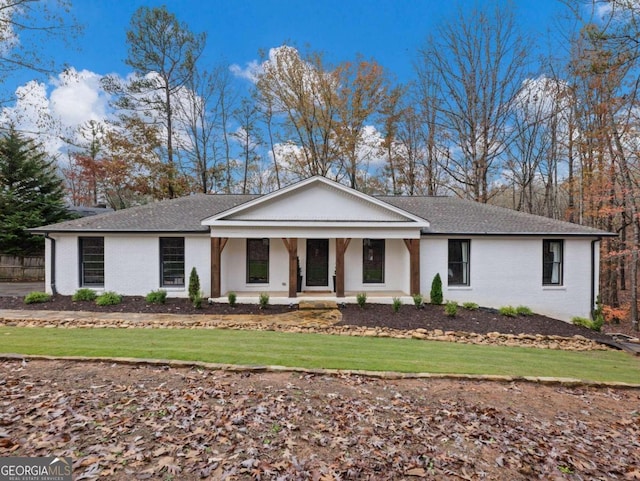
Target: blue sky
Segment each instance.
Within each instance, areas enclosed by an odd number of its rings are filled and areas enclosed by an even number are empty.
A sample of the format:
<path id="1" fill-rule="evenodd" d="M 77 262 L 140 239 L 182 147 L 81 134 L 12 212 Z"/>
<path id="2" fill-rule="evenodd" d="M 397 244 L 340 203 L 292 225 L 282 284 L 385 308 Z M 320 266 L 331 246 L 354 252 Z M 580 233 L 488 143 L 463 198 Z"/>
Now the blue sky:
<path id="1" fill-rule="evenodd" d="M 287 42 L 303 49 L 308 45 L 312 50 L 324 52 L 333 63 L 353 59 L 358 52 L 368 58 L 374 58 L 402 82 L 412 77 L 412 62 L 428 34 L 457 11 L 457 4 L 469 9 L 477 2 L 468 0 L 455 1 L 439 0 L 213 0 L 168 0 L 164 1 L 118 0 L 73 0 L 74 14 L 86 30 L 78 40 L 78 52 L 55 45 L 46 53 L 79 70 L 86 69 L 99 74 L 116 73 L 124 75 L 128 72 L 123 60 L 126 56 L 125 34 L 132 14 L 141 5 L 156 6 L 164 4 L 194 31 L 206 31 L 208 35 L 206 59 L 214 63 L 222 61 L 242 66 L 257 58 L 259 49 L 267 50 Z M 522 26 L 544 44 L 547 30 L 553 27 L 563 7 L 559 0 L 515 0 L 516 10 Z"/>
<path id="2" fill-rule="evenodd" d="M 103 120 L 109 115 L 109 96 L 101 89 L 100 78 L 108 74 L 117 74 L 124 77 L 131 73 L 124 61 L 127 55 L 126 33 L 132 15 L 139 6 L 159 6 L 163 4 L 194 32 L 207 32 L 208 38 L 202 66 L 207 69 L 223 63 L 243 68 L 259 59 L 259 50 L 267 52 L 286 43 L 304 50 L 323 52 L 329 65 L 352 60 L 359 54 L 377 60 L 399 83 L 413 80 L 413 63 L 429 34 L 435 34 L 438 27 L 454 17 L 460 8 L 471 9 L 483 0 L 157 0 L 72 0 L 74 16 L 84 28 L 83 34 L 74 40 L 75 48 L 54 42 L 43 45 L 43 54 L 74 69 L 74 76 L 54 75 L 48 78 L 26 71 L 7 80 L 2 87 L 5 94 L 20 93 L 19 99 L 8 103 L 0 112 L 0 124 L 11 122 L 23 131 L 39 137 L 51 152 L 61 152 L 64 146 L 60 138 L 68 135 L 87 120 Z M 516 18 L 525 33 L 531 35 L 541 53 L 562 49 L 555 45 L 561 13 L 566 9 L 560 0 L 511 0 L 516 8 Z M 249 86 L 247 79 L 237 78 L 237 87 Z M 535 77 L 541 73 L 533 68 L 530 74 Z M 497 0 L 499 4 L 506 5 L 509 0 Z"/>

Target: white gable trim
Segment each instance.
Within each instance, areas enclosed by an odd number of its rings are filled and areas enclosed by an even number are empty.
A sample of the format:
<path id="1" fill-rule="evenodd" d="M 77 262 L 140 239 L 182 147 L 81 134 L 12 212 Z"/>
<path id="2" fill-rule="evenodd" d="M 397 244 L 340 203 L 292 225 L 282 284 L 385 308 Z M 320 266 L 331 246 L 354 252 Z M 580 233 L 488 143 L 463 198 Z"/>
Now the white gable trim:
<path id="1" fill-rule="evenodd" d="M 371 228 L 387 228 L 391 227 L 403 229 L 410 228 L 418 230 L 430 227 L 428 221 L 411 213 L 380 200 L 320 176 L 316 176 L 304 180 L 207 218 L 202 221 L 202 225 L 209 226 L 213 228 L 222 227 L 280 227 L 293 226 L 314 228 L 323 227 L 347 228 L 354 225 Z M 280 198 L 286 201 L 286 197 L 297 191 L 312 187 L 314 184 L 329 187 L 331 191 L 359 200 L 369 213 L 378 212 L 371 218 L 365 219 L 357 217 L 349 218 L 341 218 L 339 214 L 334 217 L 326 214 L 317 217 L 300 215 L 291 216 L 291 209 L 288 216 L 272 212 L 268 218 L 255 214 L 260 208 Z M 318 206 L 311 206 L 311 211 Z"/>

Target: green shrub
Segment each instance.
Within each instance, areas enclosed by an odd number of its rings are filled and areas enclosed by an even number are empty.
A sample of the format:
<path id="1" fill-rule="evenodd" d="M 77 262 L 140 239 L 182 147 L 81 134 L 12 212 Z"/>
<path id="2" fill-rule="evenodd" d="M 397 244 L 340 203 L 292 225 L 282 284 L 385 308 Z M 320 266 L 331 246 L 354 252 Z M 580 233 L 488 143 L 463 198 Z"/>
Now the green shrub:
<path id="1" fill-rule="evenodd" d="M 164 304 L 166 301 L 167 296 L 167 292 L 163 290 L 156 290 L 158 291 L 153 291 L 146 295 L 146 302 L 156 304 Z"/>
<path id="2" fill-rule="evenodd" d="M 356 294 L 357 305 L 358 304 L 360 308 L 364 308 L 367 300 L 367 294 L 363 292 Z"/>
<path id="3" fill-rule="evenodd" d="M 268 307 L 269 303 L 269 294 L 262 292 L 264 293 L 260 293 L 259 298 L 259 305 L 261 309 L 265 309 Z"/>
<path id="4" fill-rule="evenodd" d="M 603 306 L 600 300 L 600 296 L 598 296 L 596 300 L 596 308 L 593 312 L 593 316 L 594 330 L 600 331 L 601 328 L 605 321 L 604 313 L 603 310 Z M 618 319 L 616 323 L 620 323 Z"/>
<path id="5" fill-rule="evenodd" d="M 457 302 L 453 301 L 448 301 L 445 306 L 445 314 L 449 317 L 455 317 L 457 314 L 457 310 L 458 306 Z"/>
<path id="6" fill-rule="evenodd" d="M 512 306 L 503 306 L 499 308 L 499 313 L 502 315 L 509 317 L 516 317 L 517 315 L 517 309 Z"/>
<path id="7" fill-rule="evenodd" d="M 591 328 L 591 320 L 583 317 L 576 316 L 571 319 L 572 324 L 579 326 Z"/>
<path id="8" fill-rule="evenodd" d="M 87 288 L 81 288 L 76 291 L 72 296 L 72 301 L 93 301 L 96 299 L 97 295 L 95 291 L 91 289 Z"/>
<path id="9" fill-rule="evenodd" d="M 424 299 L 422 295 L 422 294 L 417 293 L 419 294 L 413 294 L 413 296 L 412 296 L 414 304 L 417 309 L 421 309 L 423 307 Z"/>
<path id="10" fill-rule="evenodd" d="M 588 328 L 596 331 L 600 331 L 601 327 L 602 327 L 603 321 L 597 318 L 595 320 L 591 320 L 587 318 L 577 316 L 572 318 L 572 324 Z"/>
<path id="11" fill-rule="evenodd" d="M 189 299 L 193 302 L 196 297 L 200 295 L 200 281 L 195 267 L 193 267 L 190 273 L 189 280 L 189 288 L 188 286 Z"/>
<path id="12" fill-rule="evenodd" d="M 230 307 L 236 307 L 237 303 L 237 296 L 235 292 L 229 292 L 227 298 L 228 296 L 228 302 Z"/>
<path id="13" fill-rule="evenodd" d="M 526 306 L 521 305 L 516 307 L 516 311 L 518 315 L 529 316 L 533 315 L 533 311 L 530 308 Z"/>
<path id="14" fill-rule="evenodd" d="M 434 277 L 431 287 L 430 296 L 430 300 L 431 304 L 441 305 L 443 301 L 442 282 L 439 272 Z"/>
<path id="15" fill-rule="evenodd" d="M 605 321 L 603 316 L 601 314 L 600 316 L 596 316 L 594 320 L 592 322 L 592 329 L 596 331 L 600 332 L 603 325 Z"/>
<path id="16" fill-rule="evenodd" d="M 479 309 L 479 305 L 477 303 L 471 302 L 466 302 L 462 304 L 462 306 L 464 309 L 474 311 Z"/>
<path id="17" fill-rule="evenodd" d="M 97 305 L 101 306 L 114 305 L 120 304 L 122 300 L 122 296 L 112 291 L 107 291 L 97 297 L 95 301 Z"/>
<path id="18" fill-rule="evenodd" d="M 44 292 L 34 291 L 26 295 L 24 299 L 24 304 L 43 303 L 48 301 L 51 299 L 51 295 Z"/>
<path id="19" fill-rule="evenodd" d="M 402 305 L 402 301 L 400 298 L 396 297 L 394 297 L 392 302 L 392 306 L 393 310 L 395 313 L 399 312 L 400 309 Z"/>
<path id="20" fill-rule="evenodd" d="M 191 300 L 194 307 L 194 308 L 199 309 L 202 307 L 202 303 L 204 298 L 202 291 L 198 291 Z"/>

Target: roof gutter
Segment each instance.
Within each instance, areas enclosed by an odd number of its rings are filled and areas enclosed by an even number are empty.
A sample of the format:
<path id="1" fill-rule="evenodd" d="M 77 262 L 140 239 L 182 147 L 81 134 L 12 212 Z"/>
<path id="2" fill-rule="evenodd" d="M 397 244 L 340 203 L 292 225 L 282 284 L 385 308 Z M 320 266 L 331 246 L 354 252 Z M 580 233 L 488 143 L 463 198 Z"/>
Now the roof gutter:
<path id="1" fill-rule="evenodd" d="M 459 232 L 436 232 L 423 229 L 421 231 L 421 236 L 454 236 L 458 237 L 465 236 L 508 237 L 534 237 L 557 238 L 567 238 L 596 237 L 599 241 L 604 237 L 617 237 L 619 234 L 604 232 L 606 231 L 592 232 L 483 232 L 477 231 Z"/>
<path id="2" fill-rule="evenodd" d="M 598 243 L 603 239 L 600 237 L 591 241 L 591 276 L 590 299 L 590 307 L 591 319 L 594 320 L 597 307 L 596 304 L 597 301 L 595 291 L 596 291 L 595 280 L 595 271 L 596 267 L 595 256 L 596 251 L 595 249 L 596 243 Z"/>
<path id="3" fill-rule="evenodd" d="M 55 270 L 56 262 L 56 242 L 54 238 L 50 237 L 48 232 L 45 232 L 44 237 L 51 242 L 50 255 L 51 262 L 50 271 L 50 283 L 52 294 L 55 295 L 57 294 L 56 283 L 56 268 Z"/>

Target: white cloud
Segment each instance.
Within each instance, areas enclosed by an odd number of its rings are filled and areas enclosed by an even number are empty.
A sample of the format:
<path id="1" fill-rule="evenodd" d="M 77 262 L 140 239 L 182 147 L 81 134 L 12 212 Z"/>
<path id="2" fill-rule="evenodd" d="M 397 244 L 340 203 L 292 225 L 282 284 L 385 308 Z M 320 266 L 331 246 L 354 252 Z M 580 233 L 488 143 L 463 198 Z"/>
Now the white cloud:
<path id="1" fill-rule="evenodd" d="M 236 77 L 248 80 L 253 83 L 257 82 L 259 77 L 263 70 L 263 65 L 256 60 L 254 60 L 246 63 L 244 68 L 237 64 L 233 64 L 228 68 Z"/>
<path id="2" fill-rule="evenodd" d="M 55 155 L 63 145 L 59 133 L 60 129 L 55 119 L 51 114 L 50 104 L 45 84 L 37 81 L 30 81 L 24 85 L 17 88 L 15 93 L 16 101 L 14 107 L 5 107 L 0 114 L 0 125 L 6 127 L 10 125 L 26 135 L 39 141 L 51 155 Z"/>
<path id="3" fill-rule="evenodd" d="M 62 73 L 49 83 L 55 88 L 51 91 L 50 100 L 52 114 L 60 119 L 61 123 L 66 126 L 78 126 L 90 120 L 104 120 L 107 116 L 109 96 L 102 89 L 100 84 L 101 76 L 95 73 L 85 70 L 78 72 L 73 68 Z"/>
<path id="4" fill-rule="evenodd" d="M 77 71 L 71 68 L 50 79 L 47 84 L 31 81 L 17 88 L 15 94 L 16 98 L 15 105 L 3 108 L 0 114 L 0 124 L 5 126 L 11 124 L 19 131 L 38 140 L 51 155 L 61 154 L 67 146 L 62 138 L 77 140 L 77 131 L 80 126 L 91 120 L 100 122 L 106 120 L 109 115 L 108 106 L 109 96 L 102 88 L 100 83 L 101 75 L 85 70 Z"/>
<path id="5" fill-rule="evenodd" d="M 373 125 L 367 125 L 363 127 L 357 146 L 358 150 L 357 154 L 359 159 L 370 164 L 371 165 L 377 167 L 383 166 L 385 164 L 386 160 L 385 152 L 381 148 L 384 138 L 380 131 Z"/>

